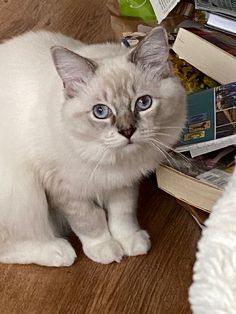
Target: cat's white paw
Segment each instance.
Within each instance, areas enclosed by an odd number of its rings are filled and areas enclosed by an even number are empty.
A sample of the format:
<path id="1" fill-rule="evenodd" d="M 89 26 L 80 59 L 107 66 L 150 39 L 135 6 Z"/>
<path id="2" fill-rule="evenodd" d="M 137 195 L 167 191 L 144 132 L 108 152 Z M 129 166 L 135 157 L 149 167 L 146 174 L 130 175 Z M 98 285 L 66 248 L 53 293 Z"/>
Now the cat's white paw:
<path id="1" fill-rule="evenodd" d="M 118 239 L 124 250 L 126 256 L 133 256 L 147 254 L 151 246 L 151 243 L 150 238 L 148 234 L 145 230 L 138 230 L 133 234 L 128 237 Z"/>
<path id="2" fill-rule="evenodd" d="M 76 257 L 76 254 L 74 250 L 70 244 L 66 240 L 62 239 L 58 239 L 58 240 L 51 242 L 44 246 L 41 253 L 42 255 L 42 265 L 56 267 L 69 266 L 73 264 Z"/>
<path id="3" fill-rule="evenodd" d="M 93 245 L 83 247 L 84 253 L 91 259 L 96 262 L 104 264 L 108 264 L 114 262 L 120 262 L 124 254 L 123 250 L 121 246 L 117 241 L 113 239 L 109 239 L 109 240 L 104 242 Z"/>
<path id="4" fill-rule="evenodd" d="M 4 263 L 31 264 L 37 264 L 45 266 L 57 267 L 64 266 L 68 266 L 72 265 L 76 257 L 76 254 L 69 242 L 63 239 L 54 239 L 56 240 L 46 242 L 32 241 L 21 241 L 10 243 L 0 246 L 0 262 Z"/>

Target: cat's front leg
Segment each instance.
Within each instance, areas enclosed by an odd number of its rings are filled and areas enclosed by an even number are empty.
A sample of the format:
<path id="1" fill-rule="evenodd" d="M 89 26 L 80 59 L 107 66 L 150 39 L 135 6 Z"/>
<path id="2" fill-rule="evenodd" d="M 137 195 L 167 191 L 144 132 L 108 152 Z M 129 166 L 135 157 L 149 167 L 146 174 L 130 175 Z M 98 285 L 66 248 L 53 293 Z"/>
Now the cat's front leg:
<path id="1" fill-rule="evenodd" d="M 131 187 L 113 191 L 109 196 L 107 205 L 108 213 L 108 219 L 109 229 L 112 235 L 122 246 L 126 256 L 133 256 L 145 254 L 147 253 L 151 246 L 151 245 L 148 233 L 144 230 L 141 229 L 138 223 L 136 215 L 137 200 L 138 196 L 137 189 L 136 187 Z"/>
<path id="2" fill-rule="evenodd" d="M 83 201 L 79 200 L 79 201 L 70 202 L 67 206 L 65 213 L 68 221 L 71 226 L 72 230 L 77 234 L 82 243 L 84 253 L 92 260 L 99 263 L 108 264 L 115 261 L 119 263 L 124 254 L 124 252 L 119 242 L 114 239 L 111 235 L 108 228 L 105 212 L 102 208 L 98 207 L 95 203 L 87 201 Z"/>

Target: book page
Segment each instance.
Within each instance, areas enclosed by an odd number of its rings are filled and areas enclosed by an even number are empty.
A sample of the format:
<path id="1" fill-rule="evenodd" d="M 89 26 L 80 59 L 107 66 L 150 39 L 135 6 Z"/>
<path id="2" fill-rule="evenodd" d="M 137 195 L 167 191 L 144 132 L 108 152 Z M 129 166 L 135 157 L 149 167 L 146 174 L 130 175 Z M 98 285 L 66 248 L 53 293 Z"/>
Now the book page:
<path id="1" fill-rule="evenodd" d="M 220 169 L 215 168 L 203 173 L 196 177 L 201 181 L 203 181 L 208 182 L 217 186 L 220 188 L 225 188 L 225 187 L 229 181 L 229 180 L 231 176 L 230 174 Z"/>
<path id="2" fill-rule="evenodd" d="M 232 135 L 227 137 L 200 143 L 190 145 L 186 146 L 181 146 L 176 148 L 175 151 L 178 152 L 183 152 L 190 151 L 190 153 L 192 158 L 211 152 L 217 150 L 227 147 L 231 145 L 236 145 L 236 135 Z"/>
<path id="3" fill-rule="evenodd" d="M 161 23 L 163 20 L 177 4 L 180 0 L 150 0 L 150 4 L 151 3 L 157 19 L 158 23 Z"/>

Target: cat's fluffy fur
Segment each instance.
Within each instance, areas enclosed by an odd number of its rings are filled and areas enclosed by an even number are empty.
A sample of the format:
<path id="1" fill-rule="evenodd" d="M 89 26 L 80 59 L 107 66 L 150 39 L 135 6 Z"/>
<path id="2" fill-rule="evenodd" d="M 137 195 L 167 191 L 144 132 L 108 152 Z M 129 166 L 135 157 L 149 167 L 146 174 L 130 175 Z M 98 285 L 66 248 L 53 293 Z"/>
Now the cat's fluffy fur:
<path id="1" fill-rule="evenodd" d="M 168 50 L 165 32 L 160 28 L 156 28 L 133 52 L 116 44 L 86 45 L 60 34 L 45 32 L 28 33 L 10 40 L 0 45 L 0 179 L 0 262 L 9 263 L 35 263 L 50 266 L 67 266 L 72 264 L 76 256 L 73 247 L 62 237 L 62 231 L 65 220 L 81 240 L 85 254 L 93 260 L 102 263 L 108 263 L 121 260 L 124 255 L 132 255 L 145 254 L 150 247 L 149 235 L 140 229 L 135 214 L 137 197 L 136 184 L 140 178 L 156 168 L 168 147 L 175 143 L 185 119 L 185 95 L 183 89 L 177 79 L 173 77 L 168 67 Z M 113 115 L 107 119 L 99 120 L 93 114 L 93 106 L 98 103 L 105 104 L 111 108 Z M 149 94 L 154 99 L 150 109 L 140 112 L 135 109 L 135 103 L 138 97 Z M 131 138 L 133 143 L 129 145 L 129 139 L 118 132 L 118 127 L 125 129 L 130 128 L 131 120 L 136 130 Z"/>

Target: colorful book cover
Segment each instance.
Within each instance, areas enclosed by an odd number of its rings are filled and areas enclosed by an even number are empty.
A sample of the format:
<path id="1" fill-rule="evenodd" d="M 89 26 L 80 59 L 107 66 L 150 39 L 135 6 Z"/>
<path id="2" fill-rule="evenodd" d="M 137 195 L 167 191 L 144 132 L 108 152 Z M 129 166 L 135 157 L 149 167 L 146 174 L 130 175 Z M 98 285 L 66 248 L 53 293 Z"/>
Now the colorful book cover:
<path id="1" fill-rule="evenodd" d="M 236 82 L 234 82 L 229 84 L 191 94 L 187 98 L 187 123 L 177 147 L 195 144 L 227 137 L 236 134 Z"/>

